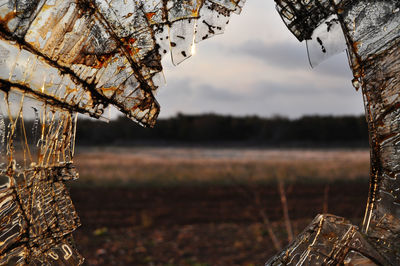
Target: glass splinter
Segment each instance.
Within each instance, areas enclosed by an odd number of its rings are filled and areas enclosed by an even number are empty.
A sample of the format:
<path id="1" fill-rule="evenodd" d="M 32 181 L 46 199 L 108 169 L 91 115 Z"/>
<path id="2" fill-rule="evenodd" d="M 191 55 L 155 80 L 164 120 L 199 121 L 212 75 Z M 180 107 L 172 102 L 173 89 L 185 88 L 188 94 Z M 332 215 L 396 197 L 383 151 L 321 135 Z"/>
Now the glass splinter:
<path id="1" fill-rule="evenodd" d="M 223 32 L 232 13 L 239 14 L 245 0 L 171 0 L 137 1 L 115 0 L 0 0 L 0 246 L 0 265 L 15 264 L 50 265 L 79 265 L 84 261 L 74 245 L 72 233 L 80 223 L 64 183 L 79 178 L 73 164 L 77 112 L 103 119 L 103 111 L 112 104 L 128 117 L 144 126 L 153 126 L 159 112 L 159 106 L 154 96 L 162 75 L 161 58 L 168 54 L 174 64 L 179 64 L 194 53 L 194 44 Z M 290 31 L 301 41 L 307 40 L 310 64 L 315 65 L 327 57 L 347 48 L 354 77 L 353 84 L 362 88 L 370 134 L 371 154 L 371 184 L 366 212 L 361 231 L 345 219 L 331 215 L 319 215 L 306 230 L 283 251 L 267 263 L 272 265 L 363 264 L 400 265 L 400 208 L 399 195 L 400 129 L 399 69 L 400 3 L 396 0 L 381 1 L 331 0 L 275 0 L 277 10 Z"/>
<path id="2" fill-rule="evenodd" d="M 370 190 L 364 219 L 361 230 L 343 218 L 327 214 L 317 216 L 311 224 L 284 250 L 269 260 L 266 265 L 400 265 L 400 203 L 398 199 L 400 195 L 400 165 L 400 60 L 400 2 L 396 0 L 383 1 L 325 0 L 276 0 L 277 9 L 288 28 L 300 41 L 307 40 L 310 64 L 315 65 L 327 57 L 343 49 L 346 44 L 354 77 L 353 83 L 357 89 L 362 88 L 370 138 L 371 155 Z"/>
<path id="3" fill-rule="evenodd" d="M 177 0 L 166 1 L 86 0 L 0 0 L 0 99 L 0 218 L 2 227 L 0 231 L 0 265 L 13 264 L 56 265 L 80 265 L 84 260 L 75 247 L 71 233 L 81 224 L 64 184 L 66 181 L 79 178 L 73 164 L 77 112 L 103 119 L 103 111 L 112 104 L 128 117 L 144 126 L 153 126 L 159 112 L 159 106 L 154 97 L 162 75 L 161 57 L 170 53 L 173 64 L 179 64 L 194 53 L 194 43 L 223 32 L 231 13 L 239 13 L 245 1 L 197 0 L 193 1 Z"/>

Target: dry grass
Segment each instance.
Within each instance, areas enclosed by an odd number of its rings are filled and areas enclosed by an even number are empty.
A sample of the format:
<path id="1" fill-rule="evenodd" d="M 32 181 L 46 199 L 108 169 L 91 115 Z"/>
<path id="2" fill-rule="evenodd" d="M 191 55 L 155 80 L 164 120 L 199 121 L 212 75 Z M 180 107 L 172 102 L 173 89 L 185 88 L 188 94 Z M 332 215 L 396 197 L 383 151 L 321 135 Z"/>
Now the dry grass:
<path id="1" fill-rule="evenodd" d="M 76 165 L 80 173 L 81 180 L 73 183 L 88 184 L 119 185 L 123 184 L 146 185 L 208 184 L 266 183 L 275 181 L 279 179 L 289 182 L 313 181 L 332 182 L 336 180 L 354 180 L 367 177 L 369 169 L 369 150 L 274 150 L 252 149 L 222 149 L 188 148 L 95 148 L 83 150 L 78 148 L 78 153 L 75 158 Z"/>

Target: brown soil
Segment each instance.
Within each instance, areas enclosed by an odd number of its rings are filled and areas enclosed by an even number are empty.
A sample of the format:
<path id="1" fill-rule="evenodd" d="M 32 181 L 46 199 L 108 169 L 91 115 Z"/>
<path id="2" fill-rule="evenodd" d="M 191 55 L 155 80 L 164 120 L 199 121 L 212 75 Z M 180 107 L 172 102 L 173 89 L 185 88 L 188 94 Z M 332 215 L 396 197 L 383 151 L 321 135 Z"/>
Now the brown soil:
<path id="1" fill-rule="evenodd" d="M 276 253 L 261 217 L 260 213 L 265 212 L 270 220 L 275 233 L 281 241 L 282 246 L 286 244 L 286 231 L 282 221 L 282 208 L 279 192 L 276 184 L 253 186 L 218 186 L 151 188 L 109 188 L 99 187 L 95 188 L 71 187 L 71 195 L 83 225 L 75 233 L 76 242 L 88 265 L 263 265 L 269 257 Z M 324 204 L 324 198 L 328 198 L 327 205 L 329 213 L 345 217 L 357 224 L 361 221 L 367 196 L 368 183 L 351 182 L 332 184 L 294 184 L 286 186 L 289 214 L 296 235 L 318 214 L 322 212 Z M 257 196 L 260 200 L 258 205 L 256 200 Z"/>

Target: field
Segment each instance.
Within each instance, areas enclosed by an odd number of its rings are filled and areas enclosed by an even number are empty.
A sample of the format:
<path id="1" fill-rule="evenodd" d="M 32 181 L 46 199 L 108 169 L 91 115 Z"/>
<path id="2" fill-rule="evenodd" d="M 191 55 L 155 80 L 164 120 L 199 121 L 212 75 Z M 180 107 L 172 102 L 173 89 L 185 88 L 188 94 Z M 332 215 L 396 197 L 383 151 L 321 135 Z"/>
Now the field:
<path id="1" fill-rule="evenodd" d="M 363 215 L 368 189 L 369 152 L 365 150 L 275 150 L 236 148 L 217 149 L 195 148 L 79 148 L 75 161 L 81 176 L 79 180 L 70 184 L 71 195 L 81 219 L 82 225 L 75 233 L 77 245 L 85 257 L 87 265 L 261 265 L 293 236 L 297 234 L 319 213 L 327 212 L 348 218 L 355 224 L 359 224 Z"/>

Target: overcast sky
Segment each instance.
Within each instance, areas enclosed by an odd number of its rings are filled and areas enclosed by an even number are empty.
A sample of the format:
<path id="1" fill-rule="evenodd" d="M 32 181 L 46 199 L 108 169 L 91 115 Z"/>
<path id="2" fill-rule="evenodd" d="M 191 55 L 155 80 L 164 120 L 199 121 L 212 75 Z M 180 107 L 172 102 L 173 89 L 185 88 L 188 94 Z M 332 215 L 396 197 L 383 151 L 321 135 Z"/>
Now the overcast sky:
<path id="1" fill-rule="evenodd" d="M 196 45 L 196 54 L 176 67 L 171 65 L 169 58 L 164 61 L 164 72 L 167 82 L 165 86 L 160 88 L 156 96 L 161 106 L 160 118 L 174 116 L 179 112 L 187 114 L 216 113 L 220 114 L 269 116 L 280 115 L 296 118 L 304 115 L 315 114 L 363 114 L 363 109 L 361 92 L 356 92 L 351 85 L 352 76 L 344 53 L 332 57 L 313 69 L 309 66 L 305 44 L 298 42 L 285 26 L 275 9 L 274 1 L 264 0 L 248 0 L 240 16 L 233 14 L 224 34 L 216 36 Z"/>

